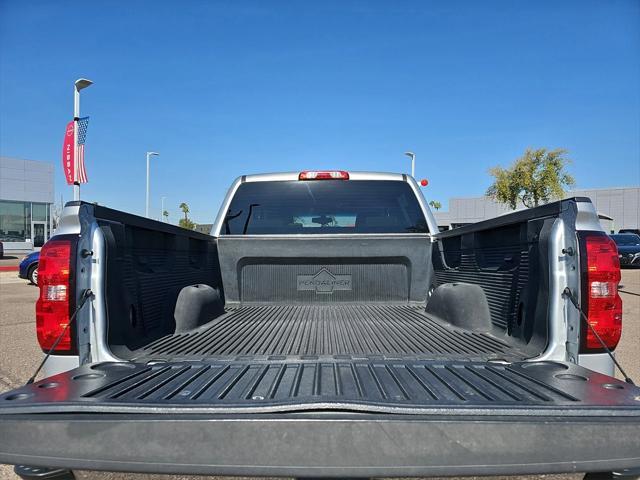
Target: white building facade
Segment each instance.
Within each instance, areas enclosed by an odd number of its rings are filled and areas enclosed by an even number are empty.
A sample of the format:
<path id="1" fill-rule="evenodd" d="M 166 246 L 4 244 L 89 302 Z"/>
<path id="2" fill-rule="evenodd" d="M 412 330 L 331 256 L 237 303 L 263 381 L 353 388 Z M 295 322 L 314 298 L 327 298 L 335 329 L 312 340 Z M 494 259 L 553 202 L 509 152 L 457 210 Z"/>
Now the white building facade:
<path id="1" fill-rule="evenodd" d="M 51 207 L 54 201 L 54 167 L 52 163 L 6 157 L 0 157 L 0 239 L 3 243 L 5 254 L 24 252 L 39 248 L 46 242 L 51 235 L 53 224 Z"/>
<path id="2" fill-rule="evenodd" d="M 607 231 L 617 231 L 621 229 L 638 229 L 640 225 L 640 186 L 633 187 L 622 187 L 595 189 L 578 189 L 568 192 L 566 197 L 586 197 L 590 198 L 601 217 L 601 222 Z M 439 228 L 443 230 L 454 228 L 492 218 L 511 211 L 510 207 L 498 203 L 487 197 L 477 197 L 473 198 L 450 198 L 448 211 L 434 212 Z M 604 216 L 612 218 L 607 221 Z"/>

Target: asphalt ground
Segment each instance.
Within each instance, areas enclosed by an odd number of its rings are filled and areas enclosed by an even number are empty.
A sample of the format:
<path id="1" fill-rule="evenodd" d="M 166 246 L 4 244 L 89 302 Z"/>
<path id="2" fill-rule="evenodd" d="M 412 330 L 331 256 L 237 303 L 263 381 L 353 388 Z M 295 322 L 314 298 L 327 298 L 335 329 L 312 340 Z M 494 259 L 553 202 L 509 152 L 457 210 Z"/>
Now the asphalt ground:
<path id="1" fill-rule="evenodd" d="M 0 391 L 8 390 L 21 385 L 29 378 L 42 358 L 42 354 L 36 342 L 35 329 L 34 305 L 38 295 L 38 289 L 24 280 L 17 278 L 17 272 L 0 272 Z M 616 351 L 618 359 L 631 377 L 640 383 L 640 269 L 622 271 L 623 320 L 624 324 L 622 339 Z M 149 475 L 106 472 L 83 472 L 76 472 L 78 479 L 121 480 L 127 479 L 140 480 L 157 480 L 169 478 L 196 480 L 215 477 Z M 570 474 L 568 475 L 545 475 L 517 477 L 529 480 L 582 480 L 583 474 Z M 18 479 L 10 465 L 0 465 L 0 479 Z M 18 259 L 0 259 L 0 265 L 17 264 Z M 492 480 L 517 478 L 501 476 L 481 478 Z M 481 477 L 465 477 L 468 479 Z M 617 377 L 622 378 L 618 371 Z"/>
<path id="2" fill-rule="evenodd" d="M 10 253 L 5 251 L 4 256 L 0 260 L 0 266 L 17 266 L 26 254 L 27 253 L 16 253 L 12 252 Z"/>

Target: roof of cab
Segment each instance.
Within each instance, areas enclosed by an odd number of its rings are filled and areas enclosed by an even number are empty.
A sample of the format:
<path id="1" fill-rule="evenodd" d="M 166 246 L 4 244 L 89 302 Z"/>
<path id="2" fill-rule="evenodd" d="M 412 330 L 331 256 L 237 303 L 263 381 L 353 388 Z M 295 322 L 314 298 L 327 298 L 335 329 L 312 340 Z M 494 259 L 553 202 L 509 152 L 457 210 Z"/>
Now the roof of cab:
<path id="1" fill-rule="evenodd" d="M 245 182 L 281 181 L 293 181 L 298 180 L 300 172 L 305 171 L 304 169 L 300 171 L 292 172 L 281 172 L 267 173 L 247 175 L 242 177 Z M 349 180 L 388 180 L 403 181 L 406 179 L 406 175 L 401 173 L 381 172 L 368 172 L 348 171 L 349 175 Z M 330 170 L 316 170 L 319 171 L 333 171 L 329 169 Z M 308 171 L 316 171 L 310 169 Z"/>

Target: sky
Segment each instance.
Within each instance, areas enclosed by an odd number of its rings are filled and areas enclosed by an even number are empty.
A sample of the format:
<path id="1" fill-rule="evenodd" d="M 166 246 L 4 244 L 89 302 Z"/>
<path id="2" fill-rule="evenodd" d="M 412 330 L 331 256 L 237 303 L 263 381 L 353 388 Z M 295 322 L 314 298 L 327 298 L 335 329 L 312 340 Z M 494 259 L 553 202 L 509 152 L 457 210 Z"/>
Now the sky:
<path id="1" fill-rule="evenodd" d="M 406 149 L 417 153 L 416 177 L 429 179 L 424 196 L 442 202 L 446 210 L 448 198 L 483 195 L 491 181 L 487 170 L 494 165 L 508 166 L 529 147 L 567 148 L 578 188 L 640 185 L 640 2 L 633 0 L 591 1 L 310 1 L 49 1 L 0 0 L 0 155 L 54 162 L 56 198 L 73 199 L 61 169 L 61 150 L 65 125 L 73 116 L 73 80 L 83 76 L 96 82 L 82 93 L 81 114 L 90 116 L 85 159 L 90 183 L 82 186 L 82 199 L 143 215 L 145 202 L 145 151 L 159 151 L 151 166 L 151 214 L 159 218 L 162 195 L 172 223 L 179 218 L 178 204 L 187 202 L 197 223 L 211 223 L 230 183 L 239 175 L 263 172 L 331 169 L 410 172 Z"/>

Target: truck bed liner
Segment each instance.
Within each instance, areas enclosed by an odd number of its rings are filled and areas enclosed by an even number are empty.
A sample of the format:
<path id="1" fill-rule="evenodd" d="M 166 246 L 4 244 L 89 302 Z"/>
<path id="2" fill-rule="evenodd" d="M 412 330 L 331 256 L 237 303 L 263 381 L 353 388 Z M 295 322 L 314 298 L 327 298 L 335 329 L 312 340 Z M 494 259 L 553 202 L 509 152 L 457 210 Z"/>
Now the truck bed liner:
<path id="1" fill-rule="evenodd" d="M 262 355 L 306 356 L 310 355 L 367 356 L 401 356 L 480 359 L 521 359 L 527 356 L 525 351 L 489 333 L 474 332 L 454 327 L 426 314 L 423 308 L 404 305 L 262 305 L 228 308 L 226 313 L 211 323 L 190 332 L 165 336 L 135 352 L 135 360 L 168 359 L 188 359 L 225 356 Z"/>

